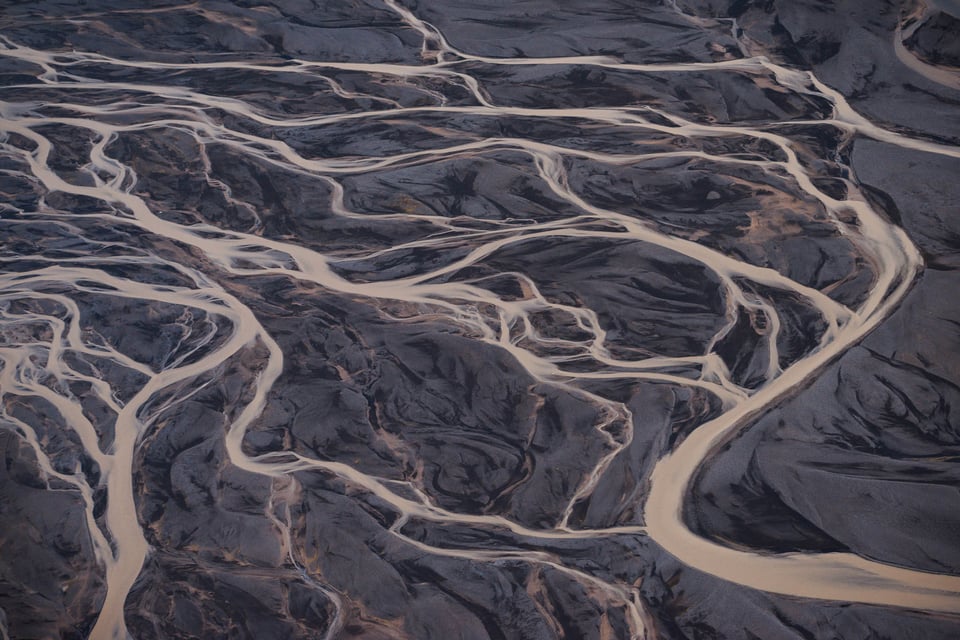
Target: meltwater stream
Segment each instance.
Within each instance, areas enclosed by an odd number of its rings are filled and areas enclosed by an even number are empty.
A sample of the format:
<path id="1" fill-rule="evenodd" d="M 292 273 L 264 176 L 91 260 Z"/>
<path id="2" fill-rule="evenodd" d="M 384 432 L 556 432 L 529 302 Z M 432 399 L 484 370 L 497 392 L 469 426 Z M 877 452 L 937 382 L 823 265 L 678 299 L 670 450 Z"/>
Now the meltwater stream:
<path id="1" fill-rule="evenodd" d="M 140 9 L 85 3 L 10 7 L 0 14 L 1 131 L 0 420 L 3 447 L 0 620 L 3 637 L 327 637 L 416 638 L 953 637 L 960 627 L 960 551 L 953 540 L 960 431 L 950 403 L 960 403 L 950 291 L 955 289 L 959 74 L 949 58 L 957 20 L 945 5 L 909 5 L 869 18 L 838 5 L 831 16 L 806 4 L 718 7 L 708 2 L 547 8 L 531 2 L 493 9 L 388 0 L 368 3 L 196 3 Z M 891 95 L 877 74 L 896 78 L 902 94 Z"/>

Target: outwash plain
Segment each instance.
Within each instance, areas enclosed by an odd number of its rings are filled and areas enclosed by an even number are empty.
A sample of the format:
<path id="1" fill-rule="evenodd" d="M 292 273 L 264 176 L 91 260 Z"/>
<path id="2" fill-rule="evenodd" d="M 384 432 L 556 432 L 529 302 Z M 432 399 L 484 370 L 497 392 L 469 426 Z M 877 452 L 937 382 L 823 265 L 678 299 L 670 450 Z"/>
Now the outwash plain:
<path id="1" fill-rule="evenodd" d="M 139 3 L 125 0 L 0 0 L 0 639 L 698 640 L 956 640 L 960 631 L 960 5 L 956 0 L 494 0 L 255 0 Z"/>

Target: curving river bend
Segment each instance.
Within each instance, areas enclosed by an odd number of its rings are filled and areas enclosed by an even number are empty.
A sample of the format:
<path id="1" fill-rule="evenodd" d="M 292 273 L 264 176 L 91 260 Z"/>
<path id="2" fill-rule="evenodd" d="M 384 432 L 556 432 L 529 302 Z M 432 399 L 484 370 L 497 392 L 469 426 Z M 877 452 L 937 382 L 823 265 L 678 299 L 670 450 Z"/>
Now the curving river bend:
<path id="1" fill-rule="evenodd" d="M 960 21 L 952 4 L 838 3 L 585 3 L 559 8 L 526 1 L 497 7 L 388 1 L 365 3 L 194 3 L 123 9 L 89 3 L 9 6 L 0 15 L 0 243 L 0 441 L 6 459 L 0 480 L 0 627 L 3 637 L 650 638 L 954 638 L 960 629 L 960 470 L 960 383 L 956 315 L 960 138 Z"/>

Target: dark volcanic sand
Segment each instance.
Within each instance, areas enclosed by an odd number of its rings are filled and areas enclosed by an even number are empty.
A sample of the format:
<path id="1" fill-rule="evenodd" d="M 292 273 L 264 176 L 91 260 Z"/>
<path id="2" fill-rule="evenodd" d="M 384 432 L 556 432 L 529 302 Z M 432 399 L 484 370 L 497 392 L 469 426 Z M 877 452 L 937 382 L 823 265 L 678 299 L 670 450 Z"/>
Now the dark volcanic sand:
<path id="1" fill-rule="evenodd" d="M 0 638 L 739 639 L 950 639 L 960 637 L 960 178 L 960 4 L 820 0 L 511 3 L 413 1 L 150 4 L 46 0 L 3 3 L 0 14 Z"/>

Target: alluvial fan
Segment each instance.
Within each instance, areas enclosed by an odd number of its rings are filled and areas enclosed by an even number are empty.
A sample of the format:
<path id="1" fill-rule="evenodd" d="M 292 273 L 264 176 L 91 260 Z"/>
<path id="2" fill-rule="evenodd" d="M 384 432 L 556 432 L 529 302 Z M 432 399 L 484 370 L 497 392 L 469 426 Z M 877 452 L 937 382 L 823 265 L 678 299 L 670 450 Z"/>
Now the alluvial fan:
<path id="1" fill-rule="evenodd" d="M 960 5 L 954 0 L 736 0 L 591 0 L 573 3 L 393 0 L 141 3 L 94 0 L 7 1 L 0 14 L 0 639 L 35 638 L 707 639 L 951 639 L 960 636 L 960 258 Z"/>

